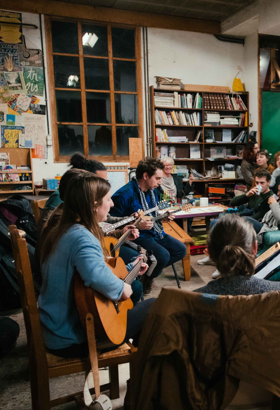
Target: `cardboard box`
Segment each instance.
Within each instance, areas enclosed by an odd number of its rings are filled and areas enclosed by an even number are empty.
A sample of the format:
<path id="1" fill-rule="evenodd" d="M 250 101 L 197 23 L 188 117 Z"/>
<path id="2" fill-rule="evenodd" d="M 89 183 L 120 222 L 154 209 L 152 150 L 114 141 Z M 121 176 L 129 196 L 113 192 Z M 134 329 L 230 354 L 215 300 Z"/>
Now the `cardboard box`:
<path id="1" fill-rule="evenodd" d="M 57 189 L 58 187 L 58 181 L 55 179 L 43 179 L 43 188 L 49 190 Z"/>
<path id="2" fill-rule="evenodd" d="M 216 92 L 223 93 L 230 93 L 230 87 L 222 86 L 214 86 L 202 85 L 188 84 L 184 84 L 184 90 L 188 91 L 201 92 L 209 92 L 218 93 Z"/>

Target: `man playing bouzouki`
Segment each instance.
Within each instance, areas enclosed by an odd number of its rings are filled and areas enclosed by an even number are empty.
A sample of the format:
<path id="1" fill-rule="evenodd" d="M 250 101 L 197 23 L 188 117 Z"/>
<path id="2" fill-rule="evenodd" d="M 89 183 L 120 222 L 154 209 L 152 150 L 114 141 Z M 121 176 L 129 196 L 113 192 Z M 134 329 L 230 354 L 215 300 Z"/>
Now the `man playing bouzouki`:
<path id="1" fill-rule="evenodd" d="M 160 185 L 164 166 L 160 160 L 151 158 L 147 158 L 139 162 L 136 171 L 136 177 L 131 181 L 117 191 L 112 197 L 114 206 L 109 213 L 113 216 L 122 217 L 136 212 L 140 209 L 146 211 L 157 206 L 158 202 L 158 198 L 156 188 Z M 148 294 L 151 290 L 153 279 L 161 274 L 162 269 L 182 259 L 186 253 L 186 248 L 184 244 L 164 232 L 163 227 L 160 221 L 153 222 L 148 219 L 140 222 L 137 227 L 140 231 L 140 236 L 134 242 L 147 249 L 152 251 L 157 260 L 157 265 L 150 277 L 145 277 L 144 286 L 144 293 Z M 156 210 L 148 215 L 153 218 L 158 216 L 158 211 Z M 174 216 L 170 215 L 168 219 L 172 220 Z"/>

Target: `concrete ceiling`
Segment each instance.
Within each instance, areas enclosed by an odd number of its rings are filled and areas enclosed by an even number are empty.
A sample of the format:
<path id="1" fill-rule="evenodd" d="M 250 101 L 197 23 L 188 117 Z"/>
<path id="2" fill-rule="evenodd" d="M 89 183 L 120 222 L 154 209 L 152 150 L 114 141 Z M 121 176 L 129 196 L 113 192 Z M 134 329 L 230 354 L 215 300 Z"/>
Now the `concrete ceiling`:
<path id="1" fill-rule="evenodd" d="M 167 15 L 210 20 L 222 21 L 239 12 L 257 1 L 255 0 L 149 0 L 151 1 L 145 0 L 61 0 L 68 3 L 84 4 L 88 5 L 113 8 L 131 11 Z"/>

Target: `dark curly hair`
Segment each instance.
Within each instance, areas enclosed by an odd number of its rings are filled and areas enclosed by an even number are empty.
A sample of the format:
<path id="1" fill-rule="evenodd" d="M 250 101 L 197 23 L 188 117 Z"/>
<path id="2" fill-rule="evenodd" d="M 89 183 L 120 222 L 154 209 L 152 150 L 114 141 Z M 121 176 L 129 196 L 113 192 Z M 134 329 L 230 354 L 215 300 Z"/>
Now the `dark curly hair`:
<path id="1" fill-rule="evenodd" d="M 249 141 L 246 145 L 243 151 L 243 159 L 250 163 L 254 162 L 256 158 L 256 155 L 254 153 L 254 147 L 256 143 L 257 142 Z"/>
<path id="2" fill-rule="evenodd" d="M 279 151 L 275 153 L 274 158 L 273 165 L 276 169 L 277 167 L 277 163 L 276 165 L 277 160 L 280 155 L 280 151 Z"/>
<path id="3" fill-rule="evenodd" d="M 86 158 L 83 154 L 79 153 L 74 153 L 71 158 L 69 165 L 73 167 L 71 168 L 82 169 L 91 172 L 95 174 L 97 170 L 98 171 L 106 171 L 106 168 L 104 164 L 96 160 L 86 159 Z"/>
<path id="4" fill-rule="evenodd" d="M 136 169 L 136 176 L 137 180 L 143 179 L 143 175 L 146 171 L 150 178 L 151 177 L 155 174 L 155 173 L 157 169 L 159 169 L 163 170 L 164 166 L 161 160 L 152 158 L 147 158 L 145 159 L 140 161 Z"/>

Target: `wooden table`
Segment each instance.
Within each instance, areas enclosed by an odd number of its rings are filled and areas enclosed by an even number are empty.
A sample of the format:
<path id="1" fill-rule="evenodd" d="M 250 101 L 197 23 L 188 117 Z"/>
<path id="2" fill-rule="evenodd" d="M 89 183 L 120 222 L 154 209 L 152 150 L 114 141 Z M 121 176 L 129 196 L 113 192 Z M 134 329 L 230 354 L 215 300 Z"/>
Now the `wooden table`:
<path id="1" fill-rule="evenodd" d="M 206 228 L 208 231 L 210 224 L 210 218 L 214 216 L 218 216 L 221 212 L 222 213 L 229 208 L 223 205 L 219 204 L 218 205 L 214 205 L 202 207 L 193 207 L 188 211 L 181 211 L 177 213 L 174 214 L 176 220 L 182 219 L 183 221 L 183 228 L 185 232 L 188 232 L 188 228 L 187 221 L 188 218 L 201 217 L 205 217 L 206 223 Z"/>
<path id="2" fill-rule="evenodd" d="M 169 235 L 178 240 L 186 245 L 187 251 L 185 256 L 182 261 L 183 263 L 183 267 L 185 278 L 186 281 L 190 281 L 191 275 L 190 254 L 190 245 L 194 242 L 192 238 L 181 228 L 173 221 L 164 221 L 162 222 L 165 233 Z"/>

